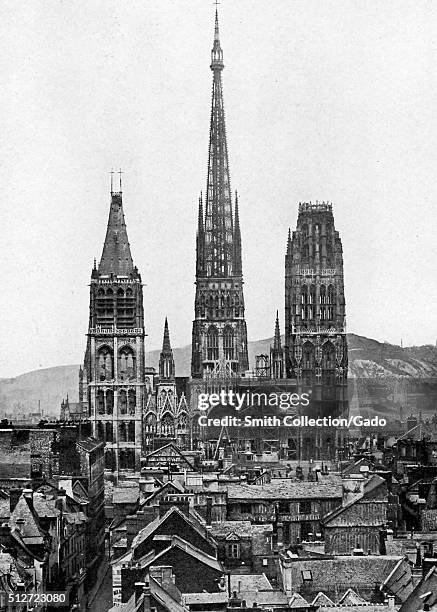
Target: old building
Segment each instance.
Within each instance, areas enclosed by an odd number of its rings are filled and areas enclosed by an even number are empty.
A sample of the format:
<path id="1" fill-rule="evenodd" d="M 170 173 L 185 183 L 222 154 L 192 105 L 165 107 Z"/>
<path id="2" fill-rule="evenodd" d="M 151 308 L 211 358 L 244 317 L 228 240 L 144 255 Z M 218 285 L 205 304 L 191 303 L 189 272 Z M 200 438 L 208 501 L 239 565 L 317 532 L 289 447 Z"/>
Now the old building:
<path id="1" fill-rule="evenodd" d="M 341 481 L 322 482 L 298 481 L 290 479 L 278 478 L 265 485 L 232 484 L 228 486 L 228 520 L 248 520 L 254 523 L 276 523 L 278 544 L 288 545 L 307 539 L 310 534 L 321 533 L 321 522 L 328 513 L 342 503 L 342 486 Z"/>
<path id="2" fill-rule="evenodd" d="M 120 548 L 118 557 L 112 561 L 114 603 L 128 600 L 132 594 L 135 582 L 143 581 L 147 571 L 160 566 L 169 566 L 173 568 L 177 588 L 182 592 L 195 592 L 205 590 L 211 593 L 220 591 L 219 582 L 222 578 L 223 568 L 217 558 L 217 545 L 207 529 L 205 523 L 190 505 L 189 496 L 179 495 L 171 495 L 160 500 L 158 517 L 153 518 L 153 513 L 149 513 L 149 522 L 137 533 L 131 542 L 128 534 L 124 551 Z"/>
<path id="3" fill-rule="evenodd" d="M 325 544 L 325 552 L 329 554 L 352 554 L 355 548 L 373 554 L 378 554 L 382 552 L 383 545 L 381 539 L 382 532 L 387 522 L 387 509 L 388 501 L 386 481 L 375 474 L 365 482 L 361 490 L 350 500 L 342 506 L 334 510 L 324 517 L 323 523 Z"/>
<path id="4" fill-rule="evenodd" d="M 192 334 L 192 356 L 191 371 L 193 379 L 228 378 L 244 373 L 248 368 L 247 335 L 244 306 L 242 266 L 241 237 L 239 219 L 238 198 L 236 194 L 233 207 L 230 181 L 222 85 L 223 53 L 220 43 L 218 17 L 216 12 L 214 41 L 211 56 L 211 67 L 213 79 L 207 186 L 204 209 L 201 195 L 199 202 L 199 212 L 197 236 L 195 316 Z"/>
<path id="5" fill-rule="evenodd" d="M 342 243 L 338 232 L 335 228 L 332 204 L 325 202 L 299 203 L 299 209 L 296 230 L 289 234 L 285 259 L 285 369 L 287 378 L 296 378 L 299 392 L 311 392 L 311 403 L 309 409 L 311 416 L 345 416 L 348 412 L 347 380 L 348 362 L 346 331 Z M 303 457 L 327 458 L 335 456 L 335 452 L 343 443 L 341 429 L 333 427 L 318 428 L 314 434 L 310 431 L 301 431 Z"/>
<path id="6" fill-rule="evenodd" d="M 99 266 L 94 265 L 91 275 L 88 338 L 83 368 L 79 378 L 79 396 L 87 403 L 94 436 L 105 443 L 105 459 L 107 468 L 116 472 L 139 472 L 143 430 L 143 412 L 146 391 L 145 376 L 144 318 L 142 284 L 140 273 L 134 265 L 129 244 L 122 203 L 121 179 L 120 188 L 116 193 L 111 184 L 111 201 L 106 236 Z"/>

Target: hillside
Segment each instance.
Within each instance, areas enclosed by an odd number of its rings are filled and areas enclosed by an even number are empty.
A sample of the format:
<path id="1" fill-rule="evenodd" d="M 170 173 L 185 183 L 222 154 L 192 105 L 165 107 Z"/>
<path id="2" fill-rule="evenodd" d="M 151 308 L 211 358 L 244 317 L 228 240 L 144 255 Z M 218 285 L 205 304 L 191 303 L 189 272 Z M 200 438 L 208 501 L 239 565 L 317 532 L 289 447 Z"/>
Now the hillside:
<path id="1" fill-rule="evenodd" d="M 350 385 L 351 393 L 358 393 L 360 404 L 373 405 L 377 411 L 379 400 L 375 402 L 368 398 L 377 397 L 387 405 L 384 398 L 388 394 L 396 404 L 401 403 L 414 409 L 430 410 L 437 405 L 436 382 L 428 380 L 433 378 L 437 380 L 437 348 L 431 345 L 403 348 L 353 334 L 348 334 L 350 377 L 357 379 Z M 61 401 L 68 394 L 71 401 L 77 401 L 77 387 L 78 365 L 69 365 L 37 370 L 9 379 L 0 379 L 0 413 L 13 410 L 15 414 L 37 412 L 39 400 L 45 415 L 58 415 Z M 191 345 L 174 349 L 177 376 L 188 376 L 190 371 Z M 249 342 L 249 359 L 252 368 L 255 362 L 255 355 L 269 352 L 272 338 Z M 159 356 L 159 349 L 147 353 L 147 365 L 157 367 Z M 423 396 L 426 401 L 419 400 Z"/>

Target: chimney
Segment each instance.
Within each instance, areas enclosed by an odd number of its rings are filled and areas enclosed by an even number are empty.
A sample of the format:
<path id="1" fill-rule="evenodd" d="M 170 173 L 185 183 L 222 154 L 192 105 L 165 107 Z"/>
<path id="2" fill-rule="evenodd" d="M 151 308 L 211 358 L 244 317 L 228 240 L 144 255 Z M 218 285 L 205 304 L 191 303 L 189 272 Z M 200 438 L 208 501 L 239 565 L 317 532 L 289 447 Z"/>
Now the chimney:
<path id="1" fill-rule="evenodd" d="M 144 582 L 135 582 L 134 588 L 135 594 L 135 602 L 136 606 L 139 603 L 140 599 L 143 594 L 143 590 L 146 585 Z"/>
<path id="2" fill-rule="evenodd" d="M 393 595 L 389 595 L 388 597 L 387 595 L 387 604 L 389 609 L 394 610 L 395 608 L 395 598 Z"/>
<path id="3" fill-rule="evenodd" d="M 212 522 L 212 498 L 208 497 L 206 499 L 206 524 L 207 526 L 211 526 Z"/>
<path id="4" fill-rule="evenodd" d="M 22 489 L 20 488 L 11 488 L 9 492 L 10 498 L 10 512 L 12 513 L 14 510 L 20 498 L 22 493 Z"/>
<path id="5" fill-rule="evenodd" d="M 143 593 L 144 597 L 143 602 L 143 612 L 151 612 L 151 598 L 150 583 L 148 579 L 147 579 L 143 587 Z"/>

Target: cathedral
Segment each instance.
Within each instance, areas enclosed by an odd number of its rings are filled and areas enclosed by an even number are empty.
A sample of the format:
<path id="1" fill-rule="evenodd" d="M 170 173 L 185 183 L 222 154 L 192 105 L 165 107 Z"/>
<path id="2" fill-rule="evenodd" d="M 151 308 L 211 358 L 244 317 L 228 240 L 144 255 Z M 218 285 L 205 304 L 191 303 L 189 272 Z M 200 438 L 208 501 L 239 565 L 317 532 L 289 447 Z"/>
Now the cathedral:
<path id="1" fill-rule="evenodd" d="M 116 472 L 139 472 L 143 455 L 171 442 L 190 450 L 199 447 L 207 449 L 209 458 L 217 458 L 219 451 L 256 456 L 276 452 L 279 459 L 332 459 L 345 447 L 345 431 L 332 427 L 267 427 L 199 428 L 198 419 L 198 394 L 233 390 L 242 393 L 249 390 L 259 395 L 288 393 L 306 394 L 311 398 L 308 407 L 291 411 L 311 417 L 346 417 L 348 413 L 347 378 L 348 369 L 342 243 L 335 226 L 332 205 L 326 202 L 299 203 L 296 231 L 289 231 L 285 259 L 285 335 L 282 341 L 278 311 L 276 317 L 273 342 L 269 354 L 257 355 L 253 371 L 249 367 L 243 286 L 242 251 L 238 194 L 231 191 L 222 82 L 223 52 L 220 44 L 218 15 L 216 10 L 213 48 L 211 52 L 212 92 L 206 193 L 199 198 L 196 243 L 196 282 L 191 354 L 191 378 L 177 378 L 168 322 L 166 318 L 158 370 L 145 366 L 145 341 L 142 280 L 131 256 L 123 210 L 121 184 L 118 192 L 112 190 L 107 232 L 99 265 L 94 264 L 91 276 L 88 338 L 84 364 L 79 373 L 79 409 L 89 414 L 95 438 L 105 441 L 106 469 Z M 256 416 L 276 414 L 269 403 L 256 407 Z M 242 406 L 242 415 L 254 406 Z M 227 448 L 219 446 L 227 439 Z"/>
<path id="2" fill-rule="evenodd" d="M 121 183 L 120 190 L 114 193 L 111 184 L 111 199 L 106 236 L 99 266 L 95 263 L 91 275 L 88 336 L 83 369 L 79 373 L 79 398 L 88 411 L 94 437 L 105 442 L 105 467 L 112 471 L 139 471 L 142 446 L 143 424 L 143 409 L 146 391 L 145 378 L 145 339 L 142 283 L 140 274 L 132 259 L 123 210 Z"/>

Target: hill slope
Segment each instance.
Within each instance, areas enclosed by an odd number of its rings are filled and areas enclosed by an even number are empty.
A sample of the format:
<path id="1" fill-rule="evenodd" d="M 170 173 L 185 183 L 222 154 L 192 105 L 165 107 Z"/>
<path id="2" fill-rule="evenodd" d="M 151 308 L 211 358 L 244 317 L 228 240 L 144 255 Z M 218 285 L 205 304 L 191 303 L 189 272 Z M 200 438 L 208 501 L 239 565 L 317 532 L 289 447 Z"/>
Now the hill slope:
<path id="1" fill-rule="evenodd" d="M 419 384 L 416 379 L 422 380 L 419 386 L 423 387 L 427 379 L 437 377 L 437 348 L 431 345 L 403 348 L 353 334 L 348 334 L 350 377 L 360 379 L 360 387 L 365 388 L 366 397 L 378 388 L 389 387 L 394 394 L 394 383 L 387 383 L 396 379 L 416 381 L 415 387 Z M 67 365 L 33 371 L 11 379 L 0 379 L 0 414 L 6 411 L 26 414 L 37 411 L 39 400 L 45 415 L 58 415 L 61 401 L 68 394 L 71 401 L 77 401 L 78 377 L 79 365 Z M 190 372 L 191 345 L 174 349 L 177 376 L 188 376 Z M 272 338 L 249 342 L 249 361 L 253 368 L 256 354 L 269 353 Z M 159 358 L 159 349 L 147 353 L 147 365 L 157 367 Z M 351 384 L 351 389 L 358 386 Z M 362 385 L 367 378 L 367 384 Z M 410 393 L 415 391 L 410 387 Z"/>

